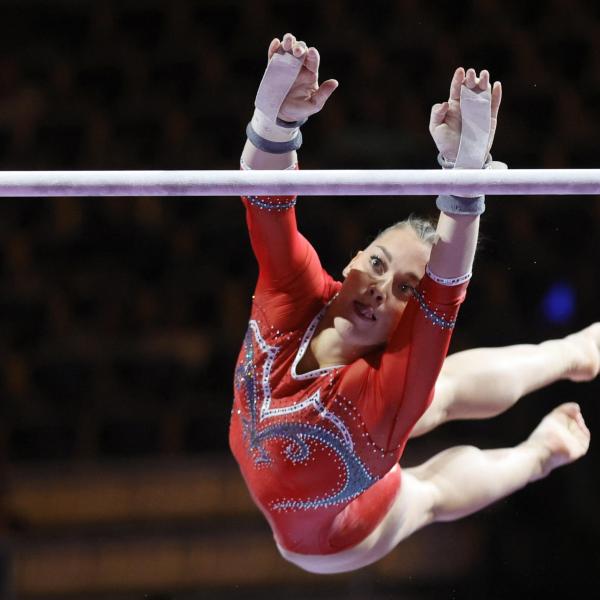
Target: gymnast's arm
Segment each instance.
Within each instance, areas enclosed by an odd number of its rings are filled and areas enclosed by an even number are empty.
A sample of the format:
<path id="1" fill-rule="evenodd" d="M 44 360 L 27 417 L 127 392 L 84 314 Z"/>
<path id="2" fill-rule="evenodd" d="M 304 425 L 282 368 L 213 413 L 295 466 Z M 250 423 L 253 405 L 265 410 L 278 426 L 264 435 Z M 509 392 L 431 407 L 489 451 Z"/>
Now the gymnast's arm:
<path id="1" fill-rule="evenodd" d="M 248 129 L 249 138 L 246 143 L 241 157 L 242 169 L 297 169 L 297 157 L 296 148 L 301 140 L 299 126 L 310 116 L 320 111 L 339 83 L 333 79 L 318 85 L 319 54 L 315 47 L 308 48 L 306 44 L 288 33 L 280 40 L 276 38 L 269 45 L 268 56 L 270 62 L 276 54 L 286 58 L 282 68 L 300 67 L 295 78 L 276 115 L 269 115 L 258 109 L 260 95 L 269 105 L 270 95 L 276 95 L 276 89 L 271 93 L 268 77 L 278 77 L 267 70 L 257 97 L 257 108 Z M 298 233 L 294 208 L 295 197 L 243 197 L 247 210 L 246 215 L 253 249 L 258 261 L 260 270 L 260 280 L 267 280 L 272 283 L 280 282 L 293 277 L 296 272 L 304 270 L 311 259 L 317 260 L 316 254 L 308 242 Z"/>
<path id="2" fill-rule="evenodd" d="M 483 163 L 478 165 L 470 164 L 466 168 L 481 168 L 487 163 L 495 132 L 502 91 L 500 82 L 496 82 L 490 87 L 489 71 L 483 70 L 478 78 L 473 68 L 465 72 L 463 68 L 458 68 L 455 72 L 451 83 L 449 101 L 434 105 L 432 109 L 429 129 L 439 151 L 442 162 L 446 165 L 452 165 L 457 159 L 461 138 L 461 87 L 464 86 L 476 94 L 491 93 L 491 115 L 489 136 L 483 158 Z M 456 211 L 442 207 L 437 227 L 437 240 L 432 250 L 428 268 L 431 273 L 445 279 L 454 279 L 471 273 L 476 249 L 479 226 L 479 214 L 466 214 L 465 203 L 458 203 L 462 205 Z M 476 213 L 476 204 L 474 200 L 472 213 Z M 482 197 L 479 205 L 483 204 Z"/>
<path id="3" fill-rule="evenodd" d="M 431 402 L 435 383 L 447 354 L 452 332 L 459 308 L 464 298 L 473 263 L 477 240 L 480 214 L 484 209 L 483 198 L 459 198 L 450 196 L 437 198 L 441 213 L 437 228 L 437 240 L 432 250 L 427 269 L 428 273 L 419 284 L 405 310 L 400 323 L 389 342 L 379 367 L 373 374 L 377 380 L 372 387 L 374 397 L 367 399 L 369 405 L 380 408 L 371 414 L 370 430 L 375 432 L 386 421 L 393 424 L 382 444 L 389 448 L 397 447 L 405 442 L 412 428 Z M 440 153 L 440 162 L 446 167 L 454 165 L 459 168 L 466 163 L 466 168 L 480 168 L 490 164 L 489 153 L 495 132 L 501 97 L 501 87 L 499 82 L 490 87 L 488 71 L 482 71 L 478 79 L 474 70 L 458 68 L 452 79 L 449 102 L 433 105 L 430 131 Z M 478 107 L 474 110 L 464 105 L 474 101 Z M 495 168 L 502 163 L 491 163 Z M 465 154 L 470 146 L 472 151 Z M 463 126 L 467 133 L 463 136 Z"/>

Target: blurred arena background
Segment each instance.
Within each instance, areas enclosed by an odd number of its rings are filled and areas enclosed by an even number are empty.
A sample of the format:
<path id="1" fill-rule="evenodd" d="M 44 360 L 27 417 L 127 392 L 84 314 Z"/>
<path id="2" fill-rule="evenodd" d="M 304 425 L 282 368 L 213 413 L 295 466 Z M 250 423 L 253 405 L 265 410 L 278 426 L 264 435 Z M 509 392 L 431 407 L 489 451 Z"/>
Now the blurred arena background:
<path id="1" fill-rule="evenodd" d="M 236 198 L 60 198 L 0 200 L 0 576 L 3 598 L 31 600 L 167 600 L 279 598 L 298 599 L 568 598 L 598 586 L 600 521 L 600 455 L 593 437 L 600 434 L 599 385 L 562 383 L 536 394 L 494 421 L 450 424 L 410 444 L 403 463 L 414 464 L 451 444 L 502 446 L 520 442 L 551 407 L 566 400 L 580 401 L 592 433 L 592 447 L 586 458 L 475 516 L 420 532 L 375 566 L 346 576 L 318 577 L 299 572 L 278 557 L 267 527 L 250 501 L 226 446 L 233 368 L 246 325 L 256 269 L 247 240 L 241 203 Z M 591 0 L 331 1 L 143 0 L 1 0 L 0 5 L 0 166 L 7 170 L 66 169 L 236 169 L 269 41 L 289 30 L 321 50 L 321 79 L 337 77 L 341 84 L 324 111 L 306 124 L 300 163 L 306 168 L 436 168 L 435 149 L 427 130 L 430 105 L 445 99 L 455 66 L 488 68 L 505 89 L 493 156 L 515 168 L 597 167 L 600 129 L 600 4 Z M 592 197 L 489 197 L 482 223 L 482 239 L 473 282 L 450 350 L 537 341 L 563 335 L 599 318 L 600 199 Z M 435 216 L 433 198 L 317 198 L 301 199 L 298 220 L 332 273 L 339 273 L 347 260 L 376 230 L 413 212 Z"/>

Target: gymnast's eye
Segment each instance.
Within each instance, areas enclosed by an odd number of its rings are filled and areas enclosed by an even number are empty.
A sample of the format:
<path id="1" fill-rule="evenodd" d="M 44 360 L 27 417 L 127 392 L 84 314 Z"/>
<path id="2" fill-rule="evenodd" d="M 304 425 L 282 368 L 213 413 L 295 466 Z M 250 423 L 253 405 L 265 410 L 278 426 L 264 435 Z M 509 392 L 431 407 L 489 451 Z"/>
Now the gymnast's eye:
<path id="1" fill-rule="evenodd" d="M 381 258 L 379 256 L 375 255 L 371 255 L 369 259 L 371 266 L 375 272 L 379 274 L 383 272 L 385 265 Z"/>
<path id="2" fill-rule="evenodd" d="M 399 289 L 402 294 L 406 294 L 410 292 L 413 288 L 409 284 L 405 283 L 403 283 L 399 285 Z"/>

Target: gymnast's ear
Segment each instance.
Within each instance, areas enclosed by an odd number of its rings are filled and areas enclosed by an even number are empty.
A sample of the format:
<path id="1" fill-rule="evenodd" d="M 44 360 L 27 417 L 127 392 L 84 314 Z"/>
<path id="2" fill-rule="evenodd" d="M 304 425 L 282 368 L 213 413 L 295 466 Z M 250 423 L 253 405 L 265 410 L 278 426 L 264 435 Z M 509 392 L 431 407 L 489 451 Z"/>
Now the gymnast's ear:
<path id="1" fill-rule="evenodd" d="M 356 254 L 346 266 L 343 270 L 342 274 L 345 279 L 348 275 L 352 267 L 362 253 L 364 251 L 360 250 L 356 253 Z"/>

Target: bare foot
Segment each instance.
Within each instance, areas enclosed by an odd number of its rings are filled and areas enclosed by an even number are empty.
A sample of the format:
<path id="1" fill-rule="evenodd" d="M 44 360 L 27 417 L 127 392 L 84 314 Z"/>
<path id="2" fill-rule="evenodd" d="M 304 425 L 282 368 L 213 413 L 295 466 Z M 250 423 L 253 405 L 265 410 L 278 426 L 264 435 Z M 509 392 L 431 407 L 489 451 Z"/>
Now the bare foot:
<path id="1" fill-rule="evenodd" d="M 547 415 L 543 419 L 524 444 L 537 449 L 540 453 L 540 471 L 533 479 L 540 479 L 547 476 L 553 469 L 572 462 L 585 455 L 589 447 L 590 439 L 590 433 L 584 422 L 579 405 L 575 403 L 566 403 L 559 406 Z"/>
<path id="2" fill-rule="evenodd" d="M 598 374 L 600 370 L 600 322 L 597 322 L 578 332 L 568 336 L 563 340 L 568 344 L 572 366 L 568 371 L 567 376 L 570 380 L 578 382 L 583 381 L 589 381 L 595 378 Z"/>

